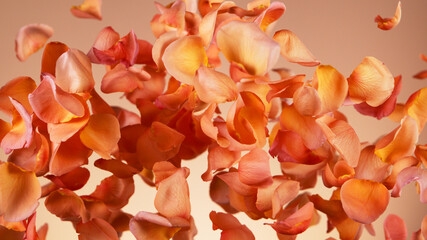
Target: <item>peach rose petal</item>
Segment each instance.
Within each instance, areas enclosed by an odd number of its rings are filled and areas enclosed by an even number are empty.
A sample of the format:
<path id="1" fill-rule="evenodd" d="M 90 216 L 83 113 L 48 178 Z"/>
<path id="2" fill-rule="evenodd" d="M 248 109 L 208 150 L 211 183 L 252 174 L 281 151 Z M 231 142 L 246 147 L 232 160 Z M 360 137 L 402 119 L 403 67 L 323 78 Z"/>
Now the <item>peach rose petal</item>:
<path id="1" fill-rule="evenodd" d="M 170 162 L 166 161 L 162 161 L 154 164 L 153 168 L 153 172 L 156 186 L 158 187 L 158 184 L 162 181 L 173 175 L 175 173 L 181 169 L 175 166 Z M 185 178 L 189 177 L 190 172 L 189 168 L 184 167 Z"/>
<path id="2" fill-rule="evenodd" d="M 231 21 L 220 28 L 217 33 L 216 38 L 218 47 L 227 59 L 231 62 L 235 62 L 242 65 L 249 74 L 258 76 L 262 76 L 274 67 L 279 57 L 279 45 L 268 37 L 255 23 L 247 23 L 239 21 Z"/>
<path id="3" fill-rule="evenodd" d="M 230 101 L 236 100 L 238 95 L 238 90 L 236 85 L 234 81 L 229 77 L 225 74 L 214 70 L 203 65 L 197 70 L 194 80 L 194 87 L 197 93 L 199 98 L 203 101 L 207 103 L 222 103 Z"/>
<path id="4" fill-rule="evenodd" d="M 382 182 L 388 176 L 391 165 L 383 162 L 375 153 L 375 146 L 370 145 L 364 148 L 361 152 L 359 161 L 357 166 L 355 169 L 355 178 L 362 179 L 370 180 L 378 182 Z"/>
<path id="5" fill-rule="evenodd" d="M 218 229 L 222 230 L 221 236 L 221 240 L 246 239 L 249 240 L 255 240 L 253 233 L 244 225 L 239 222 L 237 218 L 232 215 L 227 213 L 222 213 L 213 211 L 208 215 L 212 222 L 212 227 L 214 231 Z"/>
<path id="6" fill-rule="evenodd" d="M 208 168 L 204 174 L 202 175 L 202 179 L 205 181 L 209 181 L 213 179 L 212 172 L 215 171 L 222 169 L 229 168 L 234 164 L 234 163 L 240 159 L 241 152 L 237 151 L 231 151 L 216 144 L 212 145 L 208 148 Z"/>
<path id="7" fill-rule="evenodd" d="M 422 169 L 414 166 L 415 167 L 409 167 L 402 170 L 397 176 L 396 183 L 392 191 L 391 196 L 394 197 L 400 197 L 401 192 L 403 187 L 411 182 L 416 181 L 418 182 L 420 190 L 420 199 L 421 203 L 427 203 L 427 170 Z"/>
<path id="8" fill-rule="evenodd" d="M 294 199 L 298 194 L 300 189 L 300 185 L 299 182 L 291 180 L 287 180 L 282 183 L 274 190 L 274 194 L 272 198 L 272 218 L 276 218 L 279 213 L 282 209 L 284 205 L 285 205 Z"/>
<path id="9" fill-rule="evenodd" d="M 280 44 L 280 52 L 283 57 L 288 61 L 293 63 L 297 63 L 301 65 L 310 67 L 319 65 L 320 63 L 312 54 L 308 49 L 302 42 L 294 33 L 289 30 L 281 30 L 274 33 L 273 39 Z"/>
<path id="10" fill-rule="evenodd" d="M 28 95 L 34 91 L 37 87 L 35 82 L 32 78 L 24 76 L 26 77 L 18 77 L 13 79 L 9 81 L 0 88 L 0 111 L 9 116 L 12 117 L 12 114 L 15 108 L 9 98 L 10 97 L 14 99 L 24 106 L 27 111 L 30 115 L 33 111 L 30 104 L 28 99 Z"/>
<path id="11" fill-rule="evenodd" d="M 239 178 L 242 183 L 252 186 L 264 186 L 271 185 L 273 182 L 270 170 L 269 161 L 269 155 L 263 150 L 259 148 L 255 148 L 241 158 L 239 162 L 239 169 L 238 167 Z"/>
<path id="12" fill-rule="evenodd" d="M 294 92 L 293 99 L 293 103 L 295 108 L 301 115 L 306 116 L 314 116 L 319 114 L 321 110 L 321 106 L 322 107 L 320 98 L 315 88 L 308 86 L 302 86 L 302 87 L 298 89 Z"/>
<path id="13" fill-rule="evenodd" d="M 76 223 L 81 221 L 85 222 L 87 221 L 86 210 L 83 200 L 76 194 L 72 191 L 67 189 L 59 189 L 49 194 L 45 201 L 45 205 L 48 211 L 53 214 L 59 218 L 63 221 L 71 221 Z"/>
<path id="14" fill-rule="evenodd" d="M 414 152 L 417 159 L 419 159 L 424 166 L 425 167 L 427 167 L 427 144 L 423 145 L 417 145 L 416 148 L 415 152 Z M 0 138 L 1 140 L 1 136 Z"/>
<path id="15" fill-rule="evenodd" d="M 176 31 L 171 31 L 163 34 L 158 37 L 154 43 L 152 50 L 152 56 L 153 60 L 157 66 L 158 70 L 163 71 L 165 70 L 165 67 L 162 58 L 166 48 L 173 42 L 177 40 L 178 39 L 178 35 Z"/>
<path id="16" fill-rule="evenodd" d="M 93 150 L 100 155 L 103 159 L 109 159 L 112 157 L 110 156 L 117 148 L 117 144 L 120 138 L 120 126 L 118 121 L 116 117 L 110 114 L 104 114 L 95 114 L 91 116 L 85 128 L 80 132 L 80 138 L 83 144 L 87 147 Z"/>
<path id="17" fill-rule="evenodd" d="M 118 210 L 127 205 L 130 197 L 133 195 L 135 188 L 133 178 L 120 178 L 113 176 L 108 177 L 101 181 L 101 183 L 97 186 L 95 190 L 90 196 L 105 203 L 109 210 Z"/>
<path id="18" fill-rule="evenodd" d="M 77 6 L 73 6 L 70 10 L 72 14 L 76 17 L 81 18 L 88 18 L 102 20 L 101 8 L 102 4 L 102 0 L 84 0 L 84 1 L 81 5 Z"/>
<path id="19" fill-rule="evenodd" d="M 97 57 L 95 56 L 94 49 L 96 49 L 100 51 L 104 51 L 109 49 L 115 45 L 120 39 L 120 35 L 110 26 L 108 26 L 101 30 L 102 31 L 98 34 L 92 47 L 89 51 L 87 55 L 92 63 L 101 63 Z"/>
<path id="20" fill-rule="evenodd" d="M 116 114 L 113 108 L 94 90 L 96 89 L 93 89 L 90 94 L 91 96 L 89 100 L 90 101 L 91 109 L 93 114 L 102 114 L 100 113 L 109 114 L 116 115 Z"/>
<path id="21" fill-rule="evenodd" d="M 38 51 L 38 50 L 42 48 L 47 41 L 53 34 L 53 30 L 50 26 L 43 24 L 30 24 L 25 26 L 21 27 L 15 39 L 15 52 L 18 59 L 23 62 L 31 55 Z"/>
<path id="22" fill-rule="evenodd" d="M 349 96 L 352 102 L 357 103 L 366 102 L 370 106 L 377 107 L 385 102 L 391 95 L 395 86 L 394 83 L 394 79 L 388 68 L 386 67 L 384 63 L 377 59 L 373 57 L 365 57 L 352 73 L 348 79 L 349 89 Z"/>
<path id="23" fill-rule="evenodd" d="M 140 80 L 137 74 L 134 73 L 128 69 L 127 70 L 126 66 L 120 63 L 111 70 L 105 74 L 101 82 L 101 91 L 105 93 L 122 92 L 131 92 L 138 87 L 138 83 Z"/>
<path id="24" fill-rule="evenodd" d="M 207 63 L 207 56 L 205 51 L 203 45 L 201 38 L 197 36 L 186 36 L 179 39 L 173 42 L 166 48 L 162 57 L 163 64 L 168 72 L 177 80 L 181 82 L 186 84 L 193 85 L 193 79 L 195 75 L 201 64 L 206 65 Z"/>
<path id="25" fill-rule="evenodd" d="M 68 51 L 69 47 L 65 44 L 60 42 L 49 42 L 46 46 L 43 53 L 41 67 L 41 73 L 48 73 L 54 76 L 55 76 L 56 63 L 58 58 L 64 53 Z"/>
<path id="26" fill-rule="evenodd" d="M 321 104 L 321 112 L 326 113 L 338 110 L 344 102 L 348 94 L 348 83 L 346 78 L 340 73 L 336 69 L 329 65 L 321 65 L 316 68 L 315 76 L 313 78 L 313 87 L 316 88 L 320 98 Z"/>
<path id="27" fill-rule="evenodd" d="M 291 180 L 287 180 L 285 177 L 279 176 L 275 176 L 272 178 L 273 182 L 271 185 L 270 185 L 258 188 L 257 191 L 256 206 L 258 210 L 264 212 L 272 209 L 272 202 L 275 192 L 279 185 L 288 181 L 291 182 L 295 182 Z M 298 186 L 299 188 L 299 184 L 297 182 Z"/>
<path id="28" fill-rule="evenodd" d="M 385 238 L 387 240 L 406 240 L 407 238 L 407 230 L 405 222 L 398 216 L 394 214 L 389 214 L 384 221 L 383 225 Z"/>
<path id="29" fill-rule="evenodd" d="M 55 83 L 62 89 L 67 92 L 72 93 L 87 93 L 91 91 L 94 87 L 95 83 L 92 73 L 92 69 L 90 60 L 84 53 L 79 50 L 75 49 L 70 49 L 61 55 L 56 62 L 56 66 L 55 70 L 56 76 Z"/>
<path id="30" fill-rule="evenodd" d="M 7 133 L 11 130 L 12 126 L 11 124 L 1 119 L 0 120 L 0 144 L 2 140 Z"/>
<path id="31" fill-rule="evenodd" d="M 272 224 L 265 224 L 271 226 L 277 233 L 289 235 L 296 235 L 301 233 L 305 231 L 310 225 L 313 215 L 314 211 L 314 207 L 313 203 L 309 202 L 288 217 L 284 219 L 279 219 Z"/>
<path id="32" fill-rule="evenodd" d="M 163 180 L 159 184 L 158 191 L 154 200 L 154 204 L 159 213 L 168 218 L 175 217 L 179 217 L 189 219 L 191 213 L 191 209 L 189 195 L 189 190 L 188 185 L 186 179 L 186 172 L 184 168 L 181 168 L 169 177 Z"/>
<path id="33" fill-rule="evenodd" d="M 41 188 L 38 180 L 33 172 L 26 171 L 18 167 L 12 163 L 2 163 L 0 166 L 0 213 L 6 221 L 15 222 L 23 220 L 29 217 L 34 212 L 38 205 L 38 200 L 41 195 Z"/>
<path id="34" fill-rule="evenodd" d="M 407 101 L 405 105 L 405 113 L 415 119 L 417 123 L 419 133 L 423 130 L 424 126 L 427 121 L 427 87 L 419 90 L 410 96 Z"/>
<path id="35" fill-rule="evenodd" d="M 397 26 L 399 23 L 401 19 L 401 2 L 399 1 L 396 9 L 395 14 L 393 18 L 383 18 L 379 15 L 375 18 L 375 22 L 378 24 L 378 28 L 382 30 L 390 30 Z"/>
<path id="36" fill-rule="evenodd" d="M 375 150 L 375 154 L 381 158 L 381 160 L 387 163 L 393 163 L 404 157 L 413 155 L 415 149 L 415 145 L 418 140 L 418 130 L 416 121 L 407 115 L 401 122 L 401 126 L 397 128 L 379 140 L 376 145 Z"/>
<path id="37" fill-rule="evenodd" d="M 76 231 L 79 235 L 79 240 L 93 240 L 97 239 L 114 240 L 119 240 L 119 238 L 115 229 L 106 221 L 100 218 L 93 218 L 93 219 L 85 223 L 80 223 L 76 225 Z"/>
<path id="38" fill-rule="evenodd" d="M 267 99 L 265 100 L 270 101 L 274 98 L 278 97 L 283 98 L 292 98 L 296 90 L 305 85 L 303 81 L 305 77 L 305 75 L 295 75 L 297 76 L 292 76 L 286 77 L 281 80 L 268 83 L 271 89 L 267 94 L 266 98 Z"/>
<path id="39" fill-rule="evenodd" d="M 231 1 L 226 1 L 221 3 L 217 9 L 206 14 L 202 19 L 199 26 L 199 34 L 202 39 L 204 46 L 207 47 L 210 45 L 215 31 L 215 24 L 216 26 L 218 12 L 221 10 L 229 9 L 231 7 L 235 6 L 235 3 Z"/>
<path id="40" fill-rule="evenodd" d="M 227 172 L 227 173 L 215 175 L 220 179 L 226 183 L 230 189 L 234 191 L 238 194 L 244 196 L 248 196 L 255 195 L 257 191 L 257 188 L 248 185 L 241 182 L 239 177 L 239 173 L 237 172 Z"/>
<path id="41" fill-rule="evenodd" d="M 151 29 L 153 33 L 156 38 L 165 33 L 171 31 L 177 31 L 181 35 L 185 29 L 186 25 L 186 6 L 184 1 L 177 1 L 168 6 L 164 6 L 159 3 L 155 2 L 156 7 L 160 13 L 155 15 L 151 21 Z"/>
<path id="42" fill-rule="evenodd" d="M 342 120 L 337 120 L 327 115 L 325 115 L 316 120 L 326 137 L 328 141 L 340 154 L 347 163 L 352 167 L 356 167 L 359 160 L 360 151 L 361 149 L 360 145 L 360 141 L 356 133 L 352 127 L 346 122 Z"/>
<path id="43" fill-rule="evenodd" d="M 389 193 L 387 189 L 383 184 L 376 182 L 368 180 L 358 179 L 350 179 L 343 184 L 341 188 L 340 195 L 342 203 L 343 208 L 348 217 L 360 223 L 369 224 L 375 221 L 386 209 L 390 198 Z"/>
<path id="44" fill-rule="evenodd" d="M 265 32 L 270 25 L 274 23 L 285 13 L 286 9 L 285 5 L 281 2 L 277 2 L 275 1 L 268 6 L 254 21 L 256 23 L 260 26 L 261 30 Z M 258 6 L 258 8 L 261 8 L 265 5 L 260 5 L 262 6 Z"/>

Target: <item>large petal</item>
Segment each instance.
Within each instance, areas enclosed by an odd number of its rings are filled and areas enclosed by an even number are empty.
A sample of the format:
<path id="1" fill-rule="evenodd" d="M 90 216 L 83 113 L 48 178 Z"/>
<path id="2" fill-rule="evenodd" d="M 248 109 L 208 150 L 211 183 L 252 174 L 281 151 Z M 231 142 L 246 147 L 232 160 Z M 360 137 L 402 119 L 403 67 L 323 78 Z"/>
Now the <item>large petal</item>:
<path id="1" fill-rule="evenodd" d="M 41 195 L 41 190 L 39 182 L 33 172 L 26 171 L 18 167 L 12 163 L 2 163 L 0 166 L 0 215 L 2 215 L 6 221 L 13 222 L 24 220 L 30 216 L 35 210 L 38 205 L 38 200 Z"/>
<path id="2" fill-rule="evenodd" d="M 72 14 L 77 17 L 80 18 L 91 18 L 95 19 L 102 20 L 101 10 L 102 0 L 85 0 L 82 4 L 78 6 L 74 6 L 70 9 Z"/>
<path id="3" fill-rule="evenodd" d="M 236 5 L 235 4 L 235 3 L 231 1 L 225 1 L 215 10 L 210 12 L 204 16 L 203 17 L 201 23 L 200 21 L 199 30 L 199 34 L 203 41 L 204 46 L 208 47 L 211 43 L 215 29 L 216 22 L 218 13 L 220 10 L 224 10 L 229 8 Z"/>
<path id="4" fill-rule="evenodd" d="M 109 223 L 102 219 L 98 218 L 95 218 L 90 221 L 85 223 L 80 223 L 76 225 L 76 232 L 79 233 L 79 240 L 101 240 L 99 239 L 106 240 L 119 240 L 119 238 L 116 231 L 115 230 Z"/>
<path id="5" fill-rule="evenodd" d="M 420 132 L 423 130 L 424 126 L 427 121 L 427 87 L 419 90 L 410 96 L 407 101 L 405 105 L 405 112 L 414 119 L 416 120 L 418 127 L 418 131 Z"/>
<path id="6" fill-rule="evenodd" d="M 352 219 L 360 223 L 369 224 L 376 220 L 386 209 L 390 198 L 389 193 L 387 189 L 383 184 L 376 182 L 368 180 L 358 179 L 350 179 L 343 184 L 340 193 L 343 208 L 346 214 Z"/>
<path id="7" fill-rule="evenodd" d="M 389 170 L 391 165 L 383 162 L 375 153 L 375 146 L 366 146 L 360 153 L 360 158 L 357 166 L 355 169 L 355 178 L 370 180 L 378 182 L 382 182 L 389 174 Z"/>
<path id="8" fill-rule="evenodd" d="M 401 2 L 399 1 L 396 9 L 395 14 L 393 18 L 384 18 L 384 19 L 379 15 L 375 18 L 375 22 L 378 24 L 378 28 L 384 30 L 389 30 L 393 28 L 399 24 L 401 17 Z"/>
<path id="9" fill-rule="evenodd" d="M 21 61 L 25 61 L 28 57 L 37 51 L 42 48 L 47 41 L 53 34 L 53 30 L 50 26 L 43 24 L 30 24 L 20 28 L 15 40 L 15 50 L 17 58 Z"/>
<path id="10" fill-rule="evenodd" d="M 362 61 L 351 74 L 348 80 L 349 88 L 349 94 L 350 98 L 354 103 L 358 103 L 365 102 L 372 107 L 376 107 L 384 103 L 390 96 L 394 88 L 394 79 L 388 68 L 386 67 L 384 63 L 377 59 L 373 57 L 365 57 Z"/>
<path id="11" fill-rule="evenodd" d="M 289 30 L 281 30 L 274 33 L 273 39 L 280 44 L 280 52 L 283 57 L 288 61 L 293 63 L 297 63 L 303 66 L 316 66 L 320 64 L 320 63 L 312 54 L 308 49 L 302 42 L 294 33 Z"/>
<path id="12" fill-rule="evenodd" d="M 203 65 L 197 70 L 194 80 L 194 87 L 197 93 L 199 98 L 203 101 L 207 103 L 221 103 L 236 100 L 238 95 L 238 90 L 236 85 L 234 81 L 229 77 L 225 74 L 214 70 Z"/>
<path id="13" fill-rule="evenodd" d="M 130 92 L 134 90 L 134 89 L 138 87 L 138 82 L 141 80 L 138 75 L 129 69 L 123 64 L 119 63 L 110 71 L 105 74 L 101 82 L 101 91 L 105 93 L 122 92 Z M 144 77 L 149 77 L 148 73 L 147 76 Z"/>
<path id="14" fill-rule="evenodd" d="M 252 186 L 265 186 L 269 185 L 273 183 L 269 163 L 269 155 L 263 150 L 259 148 L 255 148 L 241 158 L 239 162 L 239 166 L 238 170 L 239 174 L 239 178 L 242 183 Z"/>
<path id="15" fill-rule="evenodd" d="M 384 221 L 383 225 L 385 238 L 387 240 L 406 240 L 407 238 L 407 230 L 405 222 L 398 216 L 394 214 L 389 214 Z"/>
<path id="16" fill-rule="evenodd" d="M 279 45 L 271 39 L 254 23 L 247 23 L 239 21 L 233 21 L 228 23 L 219 29 L 216 38 L 219 49 L 230 62 L 235 62 L 243 65 L 247 72 L 252 75 L 263 76 L 268 71 L 274 67 L 279 57 Z"/>
<path id="17" fill-rule="evenodd" d="M 110 26 L 103 29 L 101 31 L 97 36 L 95 41 L 92 47 L 89 51 L 87 55 L 91 61 L 91 62 L 96 63 L 100 63 L 99 59 L 95 56 L 94 52 L 94 48 L 95 49 L 102 51 L 106 50 L 114 46 L 120 39 L 120 35 Z"/>
<path id="18" fill-rule="evenodd" d="M 43 53 L 41 67 L 41 73 L 48 73 L 54 76 L 55 76 L 56 63 L 58 58 L 64 53 L 68 51 L 69 47 L 65 44 L 60 42 L 49 42 L 46 46 Z"/>
<path id="19" fill-rule="evenodd" d="M 45 201 L 45 204 L 48 211 L 55 215 L 63 221 L 70 221 L 77 222 L 84 221 L 85 223 L 87 217 L 85 216 L 86 212 L 85 206 L 83 200 L 76 194 L 72 191 L 67 189 L 61 189 L 53 192 L 49 194 Z"/>

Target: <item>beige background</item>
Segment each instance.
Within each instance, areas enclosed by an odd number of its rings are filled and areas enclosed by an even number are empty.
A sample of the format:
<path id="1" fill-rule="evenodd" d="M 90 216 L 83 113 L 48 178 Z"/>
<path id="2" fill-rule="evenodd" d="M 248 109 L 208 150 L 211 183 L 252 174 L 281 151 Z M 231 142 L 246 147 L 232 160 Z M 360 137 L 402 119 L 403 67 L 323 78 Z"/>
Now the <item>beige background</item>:
<path id="1" fill-rule="evenodd" d="M 386 17 L 392 17 L 397 4 L 396 0 L 361 0 L 357 1 L 323 0 L 285 0 L 287 11 L 274 29 L 289 29 L 296 33 L 323 64 L 330 64 L 347 77 L 365 56 L 374 56 L 383 61 L 395 76 L 403 74 L 403 88 L 398 100 L 403 103 L 416 90 L 427 85 L 425 81 L 416 80 L 410 77 L 419 71 L 427 68 L 427 63 L 419 59 L 419 53 L 427 53 L 427 0 L 402 1 L 402 21 L 395 29 L 386 32 L 377 29 L 374 19 L 377 14 Z M 143 0 L 124 0 L 120 1 L 104 0 L 102 21 L 74 18 L 68 10 L 73 5 L 79 5 L 80 0 L 67 1 L 49 0 L 24 0 L 8 1 L 2 0 L 0 11 L 1 32 L 0 37 L 0 81 L 1 85 L 18 76 L 27 75 L 38 81 L 40 72 L 41 51 L 32 56 L 24 63 L 18 62 L 14 52 L 14 39 L 19 27 L 31 23 L 44 23 L 52 26 L 55 32 L 51 40 L 64 42 L 69 46 L 86 52 L 91 46 L 98 32 L 105 26 L 111 26 L 123 36 L 133 28 L 137 36 L 153 43 L 154 39 L 150 30 L 149 23 L 153 15 L 157 12 L 152 2 Z M 199 232 L 196 239 L 219 239 L 219 231 L 213 232 L 208 215 L 211 210 L 222 211 L 212 203 L 208 195 L 208 184 L 203 182 L 200 177 L 207 167 L 206 156 L 204 155 L 194 160 L 183 164 L 191 169 L 189 180 L 192 210 Z M 402 198 L 392 199 L 386 212 L 375 224 L 377 238 L 369 236 L 366 231 L 361 239 L 383 239 L 382 222 L 388 213 L 399 214 L 406 222 L 409 233 L 418 229 L 423 215 L 427 213 L 427 207 L 419 203 L 419 197 L 415 192 L 415 188 L 413 184 L 404 189 Z M 356 113 L 351 106 L 341 109 L 347 114 L 361 141 L 372 141 L 395 128 L 396 124 L 387 119 L 379 121 L 369 117 L 363 117 Z M 78 239 L 70 223 L 61 221 L 45 210 L 43 200 L 41 200 L 37 218 L 37 226 L 41 225 L 45 222 L 49 223 L 48 239 Z M 154 212 L 153 200 L 155 195 L 155 190 L 146 186 L 136 177 L 136 192 L 124 210 L 134 214 L 141 210 Z M 262 225 L 266 220 L 253 221 L 243 214 L 237 214 L 238 219 L 250 228 L 258 239 L 276 239 L 274 231 L 270 227 Z M 322 213 L 322 222 L 317 226 L 308 229 L 298 239 L 324 239 L 329 236 L 338 237 L 337 231 L 333 231 L 330 235 L 326 234 L 326 217 Z M 77 194 L 90 194 L 102 178 L 108 176 L 106 172 L 90 167 L 92 176 L 87 186 Z M 306 73 L 310 79 L 315 68 L 305 68 L 282 61 L 276 66 L 290 68 L 296 73 Z M 109 95 L 108 100 L 111 105 L 120 105 L 132 110 L 137 109 L 117 95 Z M 104 71 L 101 66 L 93 66 L 98 89 Z M 320 184 L 313 192 L 327 198 L 331 192 Z M 425 130 L 420 137 L 419 143 L 427 144 L 427 135 Z M 273 173 L 279 173 L 277 161 L 271 160 Z M 134 239 L 130 233 L 126 233 L 121 239 Z M 243 8 L 249 1 L 237 1 Z M 4 161 L 6 157 L 1 152 L 0 159 Z M 158 0 L 163 4 L 169 1 Z"/>

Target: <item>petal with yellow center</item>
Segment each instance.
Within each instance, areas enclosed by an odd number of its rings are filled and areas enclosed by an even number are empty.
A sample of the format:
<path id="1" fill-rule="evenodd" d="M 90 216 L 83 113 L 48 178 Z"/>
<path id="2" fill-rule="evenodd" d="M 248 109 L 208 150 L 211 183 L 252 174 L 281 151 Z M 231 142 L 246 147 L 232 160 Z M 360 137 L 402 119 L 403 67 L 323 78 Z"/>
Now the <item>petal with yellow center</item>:
<path id="1" fill-rule="evenodd" d="M 70 10 L 73 15 L 79 18 L 90 18 L 95 19 L 102 20 L 101 8 L 102 4 L 102 0 L 84 0 L 84 1 L 81 5 L 77 6 L 73 6 Z"/>

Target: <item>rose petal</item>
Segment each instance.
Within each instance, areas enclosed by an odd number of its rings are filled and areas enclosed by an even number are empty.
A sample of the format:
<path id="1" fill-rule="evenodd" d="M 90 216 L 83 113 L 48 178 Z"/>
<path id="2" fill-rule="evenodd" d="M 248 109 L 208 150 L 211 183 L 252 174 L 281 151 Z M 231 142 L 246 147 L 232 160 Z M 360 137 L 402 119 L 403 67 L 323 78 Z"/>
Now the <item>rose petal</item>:
<path id="1" fill-rule="evenodd" d="M 419 160 L 411 156 L 412 157 L 406 157 L 401 159 L 394 163 L 393 162 L 393 167 L 390 174 L 389 175 L 383 182 L 384 185 L 389 189 L 393 189 L 394 185 L 395 186 L 398 174 L 403 170 L 409 167 L 416 166 L 419 164 Z"/>
<path id="2" fill-rule="evenodd" d="M 272 224 L 266 224 L 271 225 L 274 230 L 281 234 L 294 235 L 299 234 L 305 231 L 310 225 L 313 215 L 314 207 L 313 203 L 309 202 L 299 209 L 294 213 L 285 219 L 280 219 Z"/>
<path id="3" fill-rule="evenodd" d="M 86 222 L 87 220 L 85 214 L 86 214 L 86 210 L 82 199 L 72 191 L 67 189 L 61 189 L 53 192 L 49 194 L 45 201 L 45 204 L 48 211 L 55 215 L 63 221 L 71 221 L 76 223 L 81 221 Z"/>
<path id="4" fill-rule="evenodd" d="M 151 21 L 151 29 L 155 37 L 157 38 L 161 35 L 169 31 L 177 31 L 180 35 L 185 28 L 186 23 L 185 19 L 186 11 L 186 6 L 184 1 L 177 1 L 166 7 L 159 3 L 155 3 L 157 9 L 159 10 L 160 14 L 156 14 Z"/>
<path id="5" fill-rule="evenodd" d="M 389 30 L 393 28 L 399 24 L 401 17 L 401 2 L 399 1 L 396 9 L 395 14 L 393 18 L 384 18 L 384 19 L 379 15 L 375 18 L 375 22 L 378 24 L 378 28 L 384 30 Z"/>
<path id="6" fill-rule="evenodd" d="M 266 31 L 270 24 L 274 23 L 285 13 L 286 9 L 285 5 L 281 2 L 274 2 L 264 10 L 254 21 L 256 23 L 260 26 L 261 30 Z M 259 9 L 262 9 L 264 5 L 260 5 L 262 6 L 258 6 Z M 253 8 L 253 6 L 250 7 Z M 250 8 L 247 9 L 250 10 Z"/>
<path id="7" fill-rule="evenodd" d="M 317 115 L 320 113 L 322 105 L 318 93 L 315 88 L 307 86 L 303 86 L 294 92 L 293 99 L 293 103 L 295 108 L 301 115 L 306 116 L 312 116 Z"/>
<path id="8" fill-rule="evenodd" d="M 208 181 L 212 180 L 212 171 L 214 171 L 226 168 L 230 168 L 234 163 L 240 159 L 240 152 L 238 151 L 231 151 L 216 144 L 211 146 L 208 149 L 208 168 L 206 171 L 202 176 L 203 181 Z"/>
<path id="9" fill-rule="evenodd" d="M 267 186 L 273 184 L 269 163 L 269 155 L 263 150 L 259 148 L 255 148 L 241 158 L 239 162 L 239 169 L 238 167 L 239 178 L 242 183 L 252 186 Z"/>
<path id="10" fill-rule="evenodd" d="M 355 178 L 370 180 L 378 182 L 381 182 L 388 176 L 391 165 L 383 162 L 375 153 L 375 146 L 367 146 L 362 150 L 360 154 L 360 158 L 357 166 L 355 169 Z"/>
<path id="11" fill-rule="evenodd" d="M 133 195 L 135 189 L 134 184 L 133 178 L 117 178 L 114 175 L 104 179 L 96 188 L 96 189 L 90 196 L 96 199 L 103 201 L 110 210 L 118 210 L 127 205 L 130 197 Z"/>
<path id="12" fill-rule="evenodd" d="M 407 230 L 405 222 L 398 216 L 393 214 L 389 214 L 384 221 L 383 225 L 385 238 L 387 240 L 403 240 L 407 239 Z"/>
<path id="13" fill-rule="evenodd" d="M 209 218 L 211 219 L 213 227 L 213 231 L 218 229 L 222 230 L 221 239 L 225 240 L 240 239 L 255 240 L 253 233 L 248 229 L 246 225 L 242 225 L 233 215 L 225 213 L 218 213 L 213 211 L 209 214 Z"/>
<path id="14" fill-rule="evenodd" d="M 238 90 L 236 85 L 233 80 L 226 75 L 213 69 L 207 67 L 202 64 L 197 71 L 194 80 L 194 87 L 197 93 L 199 98 L 203 101 L 207 103 L 221 103 L 236 100 L 238 95 Z"/>
<path id="15" fill-rule="evenodd" d="M 61 55 L 69 50 L 69 48 L 66 44 L 59 42 L 49 42 L 45 47 L 43 54 L 42 59 L 41 73 L 48 73 L 54 76 L 55 76 L 56 62 L 57 60 Z"/>
<path id="16" fill-rule="evenodd" d="M 199 30 L 199 34 L 202 39 L 204 46 L 209 46 L 212 40 L 215 29 L 216 22 L 218 13 L 220 10 L 224 10 L 229 8 L 236 5 L 235 4 L 235 3 L 231 1 L 224 1 L 226 2 L 222 2 L 216 10 L 210 12 L 203 16 L 201 23 L 200 21 Z"/>
<path id="17" fill-rule="evenodd" d="M 427 108 L 426 110 L 427 102 L 427 88 L 422 88 L 410 96 L 407 101 L 405 105 L 405 110 L 406 114 L 410 116 L 414 119 L 416 120 L 419 133 L 423 130 L 424 126 L 427 121 Z"/>
<path id="18" fill-rule="evenodd" d="M 12 163 L 2 163 L 0 166 L 0 213 L 6 221 L 13 222 L 24 220 L 30 216 L 35 210 L 38 205 L 38 200 L 41 195 L 41 190 L 40 185 L 34 173 L 34 172 L 25 171 Z"/>
<path id="19" fill-rule="evenodd" d="M 109 223 L 102 219 L 98 218 L 95 218 L 85 223 L 80 223 L 76 225 L 76 232 L 79 233 L 79 240 L 94 240 L 98 239 L 113 240 L 119 240 L 117 233 L 115 230 Z"/>
<path id="20" fill-rule="evenodd" d="M 30 24 L 20 28 L 15 40 L 15 50 L 17 58 L 21 61 L 25 61 L 29 56 L 36 52 L 41 48 L 42 48 L 47 41 L 53 34 L 53 30 L 50 26 L 43 24 Z"/>
<path id="21" fill-rule="evenodd" d="M 105 74 L 101 82 L 101 91 L 105 93 L 122 92 L 130 92 L 134 90 L 134 89 L 138 87 L 139 77 L 131 71 L 128 70 L 125 65 L 120 63 L 121 64 L 116 65 L 113 69 Z"/>
<path id="22" fill-rule="evenodd" d="M 425 71 L 421 71 L 414 75 L 413 78 L 420 79 L 426 79 L 427 77 L 427 70 L 423 70 Z"/>
<path id="23" fill-rule="evenodd" d="M 234 191 L 238 194 L 244 196 L 248 196 L 255 195 L 257 190 L 256 188 L 243 183 L 240 181 L 239 174 L 238 172 L 230 172 L 226 173 L 217 175 L 220 179 L 226 183 L 230 189 Z"/>
<path id="24" fill-rule="evenodd" d="M 5 84 L 0 89 L 0 111 L 9 116 L 12 117 L 12 113 L 15 108 L 9 99 L 10 97 L 16 100 L 22 104 L 30 115 L 33 111 L 30 104 L 27 96 L 37 88 L 35 81 L 29 77 L 18 77 L 10 81 Z"/>
<path id="25" fill-rule="evenodd" d="M 60 176 L 49 175 L 45 176 L 47 178 L 51 180 L 57 186 L 61 188 L 65 188 L 74 191 L 82 188 L 87 182 L 90 176 L 90 172 L 86 168 L 78 167 Z"/>
<path id="26" fill-rule="evenodd" d="M 403 187 L 411 182 L 416 181 L 417 181 L 420 187 L 420 201 L 423 203 L 427 203 L 427 171 L 417 167 L 409 167 L 407 168 L 402 170 L 397 176 L 396 183 L 392 191 L 391 196 L 394 197 L 400 197 L 401 192 Z"/>
<path id="27" fill-rule="evenodd" d="M 106 160 L 104 159 L 97 159 L 99 160 L 95 161 L 94 165 L 99 168 L 110 172 L 117 177 L 122 178 L 127 178 L 131 177 L 139 172 L 138 170 L 131 166 L 126 164 L 121 161 L 117 159 Z"/>
<path id="28" fill-rule="evenodd" d="M 70 10 L 73 15 L 79 18 L 91 18 L 95 19 L 102 20 L 101 9 L 102 4 L 102 0 L 85 0 L 81 5 L 77 6 L 73 6 Z"/>
<path id="29" fill-rule="evenodd" d="M 368 224 L 374 221 L 384 212 L 387 207 L 389 200 L 389 195 L 388 191 L 386 187 L 380 183 L 368 180 L 358 179 L 350 179 L 343 184 L 341 188 L 340 194 L 343 208 L 346 214 L 352 219 L 358 222 Z"/>
<path id="30" fill-rule="evenodd" d="M 89 51 L 87 55 L 92 63 L 101 63 L 95 55 L 94 53 L 94 49 L 101 50 L 99 51 L 104 51 L 109 49 L 115 45 L 120 39 L 120 35 L 110 26 L 103 29 L 101 31 L 97 36 L 95 41 L 92 47 Z"/>

